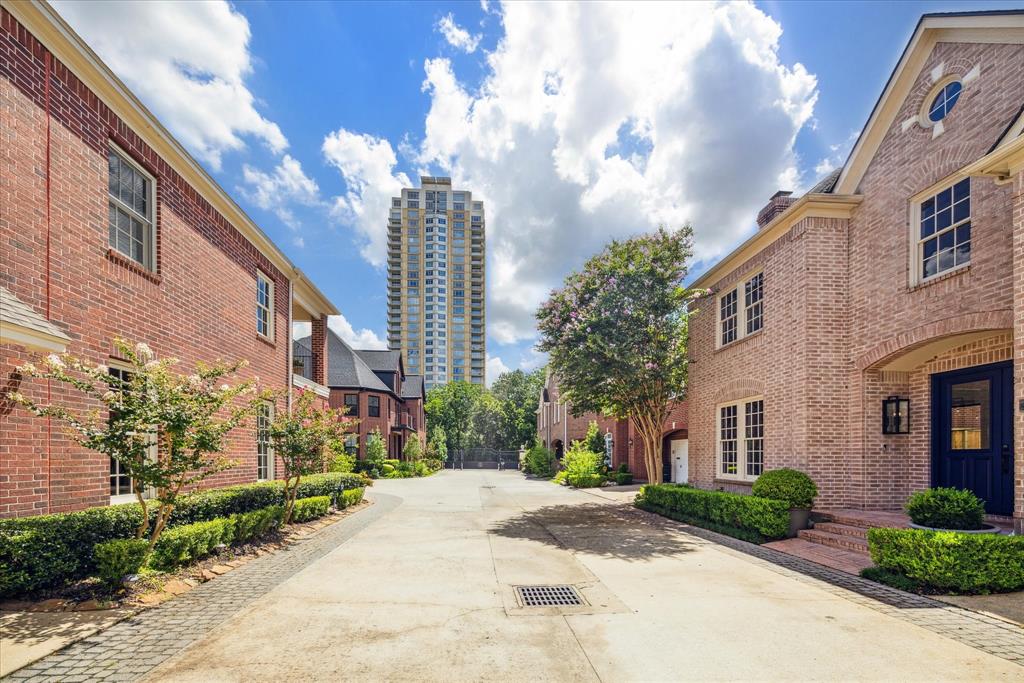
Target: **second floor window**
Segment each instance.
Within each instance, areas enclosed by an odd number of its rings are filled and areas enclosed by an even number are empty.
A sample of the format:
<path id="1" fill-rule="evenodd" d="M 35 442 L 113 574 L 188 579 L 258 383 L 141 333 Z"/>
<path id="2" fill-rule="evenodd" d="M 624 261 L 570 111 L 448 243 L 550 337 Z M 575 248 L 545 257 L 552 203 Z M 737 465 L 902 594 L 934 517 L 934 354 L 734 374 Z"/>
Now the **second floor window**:
<path id="1" fill-rule="evenodd" d="M 380 398 L 377 396 L 368 396 L 368 416 L 373 417 L 380 417 Z"/>
<path id="2" fill-rule="evenodd" d="M 762 330 L 763 324 L 763 273 L 760 272 L 743 280 L 737 285 L 721 294 L 718 305 L 719 319 L 719 346 L 724 346 Z"/>
<path id="3" fill-rule="evenodd" d="M 149 270 L 154 270 L 155 242 L 154 179 L 125 156 L 112 149 L 108 152 L 109 234 L 109 246 L 118 252 Z"/>
<path id="4" fill-rule="evenodd" d="M 345 394 L 344 399 L 344 403 L 347 410 L 346 415 L 352 417 L 359 417 L 359 403 L 357 394 Z"/>
<path id="5" fill-rule="evenodd" d="M 274 287 L 272 281 L 263 272 L 257 271 L 256 314 L 256 329 L 259 334 L 269 339 L 273 338 Z"/>
<path id="6" fill-rule="evenodd" d="M 920 227 L 918 237 L 918 248 L 919 278 L 923 280 L 970 263 L 971 250 L 971 226 L 970 179 L 966 178 L 928 198 L 920 204 Z"/>

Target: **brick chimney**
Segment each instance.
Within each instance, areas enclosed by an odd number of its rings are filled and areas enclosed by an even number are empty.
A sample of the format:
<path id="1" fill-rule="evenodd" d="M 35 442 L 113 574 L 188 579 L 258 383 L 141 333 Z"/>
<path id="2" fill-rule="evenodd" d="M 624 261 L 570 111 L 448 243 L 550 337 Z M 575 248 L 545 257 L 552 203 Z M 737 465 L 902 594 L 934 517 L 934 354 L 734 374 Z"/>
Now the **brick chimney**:
<path id="1" fill-rule="evenodd" d="M 793 192 L 780 190 L 774 194 L 766 205 L 759 213 L 757 217 L 758 228 L 762 228 L 787 209 L 796 200 L 791 196 Z"/>

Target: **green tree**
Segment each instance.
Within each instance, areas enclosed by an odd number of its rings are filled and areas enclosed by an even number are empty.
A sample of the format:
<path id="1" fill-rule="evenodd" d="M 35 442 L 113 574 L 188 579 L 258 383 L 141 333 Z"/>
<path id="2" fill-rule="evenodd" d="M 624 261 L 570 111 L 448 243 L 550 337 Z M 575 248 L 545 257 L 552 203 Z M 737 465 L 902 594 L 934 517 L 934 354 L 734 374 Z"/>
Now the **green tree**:
<path id="1" fill-rule="evenodd" d="M 444 428 L 439 425 L 431 429 L 427 447 L 428 457 L 434 458 L 439 460 L 443 463 L 447 458 L 447 441 Z"/>
<path id="2" fill-rule="evenodd" d="M 319 397 L 312 391 L 300 389 L 295 394 L 290 414 L 287 410 L 278 411 L 270 426 L 270 434 L 275 456 L 282 461 L 285 476 L 284 483 L 285 503 L 284 524 L 290 523 L 301 476 L 322 472 L 326 469 L 328 456 L 333 447 L 343 440 L 346 433 L 354 427 L 354 421 L 344 416 L 344 409 L 338 410 L 318 407 Z"/>
<path id="3" fill-rule="evenodd" d="M 547 352 L 552 370 L 559 378 L 563 396 L 576 415 L 592 411 L 630 420 L 643 440 L 648 479 L 653 483 L 661 482 L 661 433 L 671 402 L 684 394 L 687 372 L 688 319 L 692 312 L 689 305 L 701 292 L 683 286 L 692 252 L 692 230 L 686 226 L 674 232 L 661 227 L 657 232 L 623 241 L 613 241 L 599 254 L 588 260 L 581 271 L 569 274 L 562 289 L 554 291 L 538 311 L 539 350 Z"/>
<path id="4" fill-rule="evenodd" d="M 18 369 L 22 376 L 40 378 L 67 385 L 103 409 L 81 409 L 77 400 L 70 407 L 37 403 L 14 391 L 7 398 L 38 415 L 65 422 L 78 444 L 112 457 L 130 478 L 144 516 L 136 538 L 144 538 L 149 530 L 149 506 L 154 501 L 144 498 L 146 490 L 155 490 L 156 513 L 149 539 L 150 551 L 158 540 L 182 490 L 238 463 L 222 455 L 228 433 L 254 415 L 258 406 L 273 397 L 269 392 L 257 392 L 255 380 L 238 381 L 236 373 L 246 362 L 204 364 L 197 362 L 193 374 L 176 373 L 177 358 L 158 359 L 146 344 L 117 339 L 113 343 L 131 368 L 125 373 L 112 374 L 107 366 L 91 364 L 67 354 L 47 356 L 38 366 L 29 362 Z"/>
<path id="5" fill-rule="evenodd" d="M 516 449 L 533 443 L 536 433 L 536 411 L 539 395 L 544 382 L 545 368 L 541 368 L 528 373 L 518 369 L 503 373 L 495 380 L 491 388 L 491 392 L 501 405 L 500 447 L 506 449 Z"/>
<path id="6" fill-rule="evenodd" d="M 588 426 L 588 429 L 584 438 L 584 442 L 588 450 L 592 452 L 603 454 L 605 453 L 605 440 L 604 436 L 601 432 L 597 421 L 591 421 Z"/>
<path id="7" fill-rule="evenodd" d="M 383 461 L 387 456 L 387 450 L 386 445 L 378 427 L 368 434 L 366 443 L 365 460 L 373 464 L 373 466 L 379 468 Z"/>
<path id="8" fill-rule="evenodd" d="M 471 445 L 473 438 L 473 415 L 478 397 L 485 390 L 481 386 L 463 381 L 457 381 L 433 387 L 427 394 L 425 409 L 428 424 L 431 429 L 436 426 L 443 427 L 448 451 L 461 450 Z"/>
<path id="9" fill-rule="evenodd" d="M 501 431 L 502 423 L 502 404 L 488 391 L 481 391 L 475 398 L 472 410 L 471 432 L 469 442 L 470 447 L 501 448 L 503 444 Z"/>
<path id="10" fill-rule="evenodd" d="M 403 449 L 403 457 L 408 461 L 418 461 L 422 456 L 422 450 L 420 440 L 418 434 L 413 434 L 412 438 L 407 441 Z"/>

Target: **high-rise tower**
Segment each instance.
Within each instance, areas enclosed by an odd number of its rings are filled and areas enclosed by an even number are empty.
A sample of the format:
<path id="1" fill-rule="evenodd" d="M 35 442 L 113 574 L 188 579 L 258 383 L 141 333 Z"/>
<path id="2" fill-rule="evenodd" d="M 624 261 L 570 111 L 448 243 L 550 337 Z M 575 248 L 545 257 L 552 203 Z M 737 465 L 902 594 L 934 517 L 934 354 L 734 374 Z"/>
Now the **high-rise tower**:
<path id="1" fill-rule="evenodd" d="M 486 354 L 485 309 L 485 220 L 483 202 L 472 200 L 471 191 L 453 190 L 450 177 L 421 176 L 421 188 L 403 188 L 400 197 L 393 198 L 388 223 L 388 339 L 390 348 L 404 350 L 408 374 L 424 374 L 427 389 L 450 381 L 463 380 L 479 384 L 485 384 Z"/>

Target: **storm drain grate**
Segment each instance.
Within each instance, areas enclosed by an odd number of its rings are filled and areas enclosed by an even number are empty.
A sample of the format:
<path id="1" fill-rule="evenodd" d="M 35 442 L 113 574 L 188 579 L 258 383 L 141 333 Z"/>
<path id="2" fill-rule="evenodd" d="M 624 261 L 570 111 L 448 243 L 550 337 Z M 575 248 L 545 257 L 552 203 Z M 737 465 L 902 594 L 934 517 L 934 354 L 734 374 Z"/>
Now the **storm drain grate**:
<path id="1" fill-rule="evenodd" d="M 532 586 L 516 586 L 516 592 L 521 602 L 524 607 L 573 606 L 584 605 L 584 602 L 574 587 L 567 585 L 536 585 Z"/>

